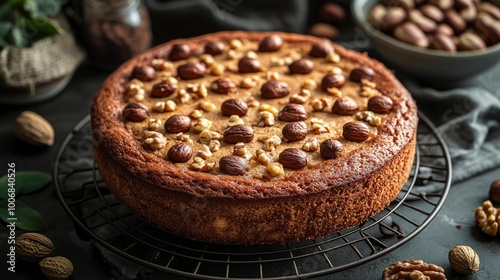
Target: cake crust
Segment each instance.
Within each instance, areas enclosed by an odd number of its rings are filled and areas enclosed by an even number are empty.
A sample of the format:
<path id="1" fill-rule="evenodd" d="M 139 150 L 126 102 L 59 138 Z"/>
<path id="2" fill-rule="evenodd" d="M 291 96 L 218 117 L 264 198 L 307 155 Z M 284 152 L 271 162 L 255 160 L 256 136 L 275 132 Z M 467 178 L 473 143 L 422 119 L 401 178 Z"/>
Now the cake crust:
<path id="1" fill-rule="evenodd" d="M 176 40 L 157 47 L 125 63 L 106 80 L 94 100 L 91 111 L 93 133 L 97 163 L 103 179 L 114 194 L 134 212 L 157 224 L 185 236 L 209 241 L 251 244 L 280 243 L 320 237 L 358 224 L 380 211 L 393 200 L 407 179 L 412 165 L 416 145 L 417 107 L 411 96 L 390 71 L 377 61 L 332 43 L 336 53 L 355 64 L 369 67 L 374 70 L 377 87 L 393 100 L 394 106 L 377 128 L 377 135 L 359 148 L 340 158 L 325 161 L 303 170 L 293 171 L 278 180 L 260 180 L 249 177 L 207 173 L 181 169 L 176 165 L 145 150 L 125 126 L 121 113 L 126 103 L 122 96 L 134 66 L 147 63 L 156 58 L 166 57 L 174 45 L 182 43 L 196 45 L 215 40 L 228 42 L 233 39 L 257 41 L 272 34 L 280 36 L 287 44 L 322 43 L 323 39 L 302 35 L 274 32 L 221 32 L 193 38 Z"/>

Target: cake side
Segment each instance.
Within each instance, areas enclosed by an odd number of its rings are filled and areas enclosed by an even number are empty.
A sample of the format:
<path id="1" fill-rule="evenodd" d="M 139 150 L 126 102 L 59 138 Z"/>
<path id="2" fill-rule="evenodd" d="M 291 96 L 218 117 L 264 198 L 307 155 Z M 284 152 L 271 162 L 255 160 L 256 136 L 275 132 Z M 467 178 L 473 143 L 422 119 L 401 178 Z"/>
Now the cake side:
<path id="1" fill-rule="evenodd" d="M 102 149 L 96 148 L 96 159 L 100 169 L 105 170 L 101 175 L 115 196 L 137 214 L 177 234 L 200 240 L 228 243 L 251 244 L 264 244 L 283 243 L 318 238 L 363 223 L 370 217 L 381 211 L 393 201 L 408 178 L 415 152 L 415 137 L 389 163 L 373 173 L 371 177 L 354 182 L 350 187 L 330 188 L 304 195 L 293 195 L 278 197 L 239 199 L 224 197 L 211 197 L 195 196 L 146 183 L 137 177 L 133 176 Z"/>

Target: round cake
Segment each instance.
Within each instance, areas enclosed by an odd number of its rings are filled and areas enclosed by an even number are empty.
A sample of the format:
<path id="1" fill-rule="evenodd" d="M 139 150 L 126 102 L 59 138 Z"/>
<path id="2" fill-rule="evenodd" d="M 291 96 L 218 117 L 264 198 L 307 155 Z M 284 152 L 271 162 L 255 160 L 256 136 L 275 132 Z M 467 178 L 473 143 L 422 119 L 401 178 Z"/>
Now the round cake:
<path id="1" fill-rule="evenodd" d="M 383 209 L 394 200 L 409 176 L 415 152 L 417 122 L 417 107 L 410 94 L 385 66 L 365 55 L 342 47 L 324 39 L 299 34 L 237 31 L 216 33 L 193 38 L 175 40 L 156 47 L 128 61 L 108 77 L 94 99 L 91 110 L 91 117 L 97 166 L 104 181 L 112 193 L 135 213 L 156 224 L 177 234 L 195 239 L 222 243 L 259 244 L 281 243 L 318 238 L 360 224 Z"/>

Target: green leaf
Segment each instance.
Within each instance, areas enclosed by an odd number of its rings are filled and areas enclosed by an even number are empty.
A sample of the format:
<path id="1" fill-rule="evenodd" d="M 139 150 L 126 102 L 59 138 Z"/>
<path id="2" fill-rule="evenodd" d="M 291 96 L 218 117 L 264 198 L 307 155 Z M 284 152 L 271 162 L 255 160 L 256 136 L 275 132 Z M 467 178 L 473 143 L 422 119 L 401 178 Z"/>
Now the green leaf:
<path id="1" fill-rule="evenodd" d="M 8 33 L 12 27 L 12 23 L 8 22 L 0 22 L 0 38 L 5 38 Z"/>
<path id="2" fill-rule="evenodd" d="M 30 231 L 36 231 L 48 229 L 46 223 L 44 219 L 39 212 L 33 209 L 24 203 L 18 200 L 15 203 L 15 208 L 12 209 L 14 215 L 10 215 L 8 208 L 8 204 L 6 200 L 2 200 L 0 203 L 0 218 L 6 223 L 15 222 L 16 227 L 23 230 Z M 13 218 L 14 216 L 17 220 L 8 220 L 8 218 Z"/>
<path id="3" fill-rule="evenodd" d="M 13 26 L 11 33 L 12 38 L 13 42 L 14 45 L 20 47 L 28 47 L 29 43 L 29 41 L 23 29 L 22 29 L 18 26 Z"/>
<path id="4" fill-rule="evenodd" d="M 52 177 L 49 173 L 37 171 L 20 171 L 15 174 L 15 177 L 11 177 L 9 182 L 8 174 L 0 178 L 0 198 L 7 199 L 8 197 L 8 187 L 14 187 L 16 195 L 32 193 L 41 189 L 46 186 L 52 181 Z"/>
<path id="5" fill-rule="evenodd" d="M 57 0 L 45 0 L 43 1 L 36 1 L 37 3 L 37 9 L 36 13 L 33 13 L 33 17 L 53 17 L 57 15 L 60 12 L 62 4 L 61 1 Z"/>
<path id="6" fill-rule="evenodd" d="M 8 2 L 5 3 L 0 5 L 0 20 L 5 20 L 9 19 L 12 12 L 12 9 Z"/>
<path id="7" fill-rule="evenodd" d="M 32 16 L 36 16 L 39 14 L 39 10 L 38 1 L 30 0 L 25 0 L 23 4 L 23 9 L 27 12 Z"/>
<path id="8" fill-rule="evenodd" d="M 35 40 L 37 40 L 54 35 L 59 35 L 65 33 L 56 22 L 50 19 L 44 18 L 34 18 L 32 19 L 26 19 L 26 26 L 34 35 Z"/>

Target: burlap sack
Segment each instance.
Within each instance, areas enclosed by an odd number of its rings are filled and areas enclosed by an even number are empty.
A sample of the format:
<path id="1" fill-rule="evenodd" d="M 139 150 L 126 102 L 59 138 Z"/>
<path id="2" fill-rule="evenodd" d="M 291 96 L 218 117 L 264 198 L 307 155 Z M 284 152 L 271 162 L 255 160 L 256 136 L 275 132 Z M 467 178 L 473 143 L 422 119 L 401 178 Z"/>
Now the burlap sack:
<path id="1" fill-rule="evenodd" d="M 65 34 L 48 37 L 34 43 L 31 48 L 26 48 L 10 47 L 3 49 L 0 53 L 0 83 L 10 87 L 26 87 L 46 83 L 65 76 L 73 72 L 82 61 L 85 55 L 84 51 L 79 47 L 71 32 L 69 25 L 64 16 L 58 16 L 57 20 L 65 32 Z"/>

